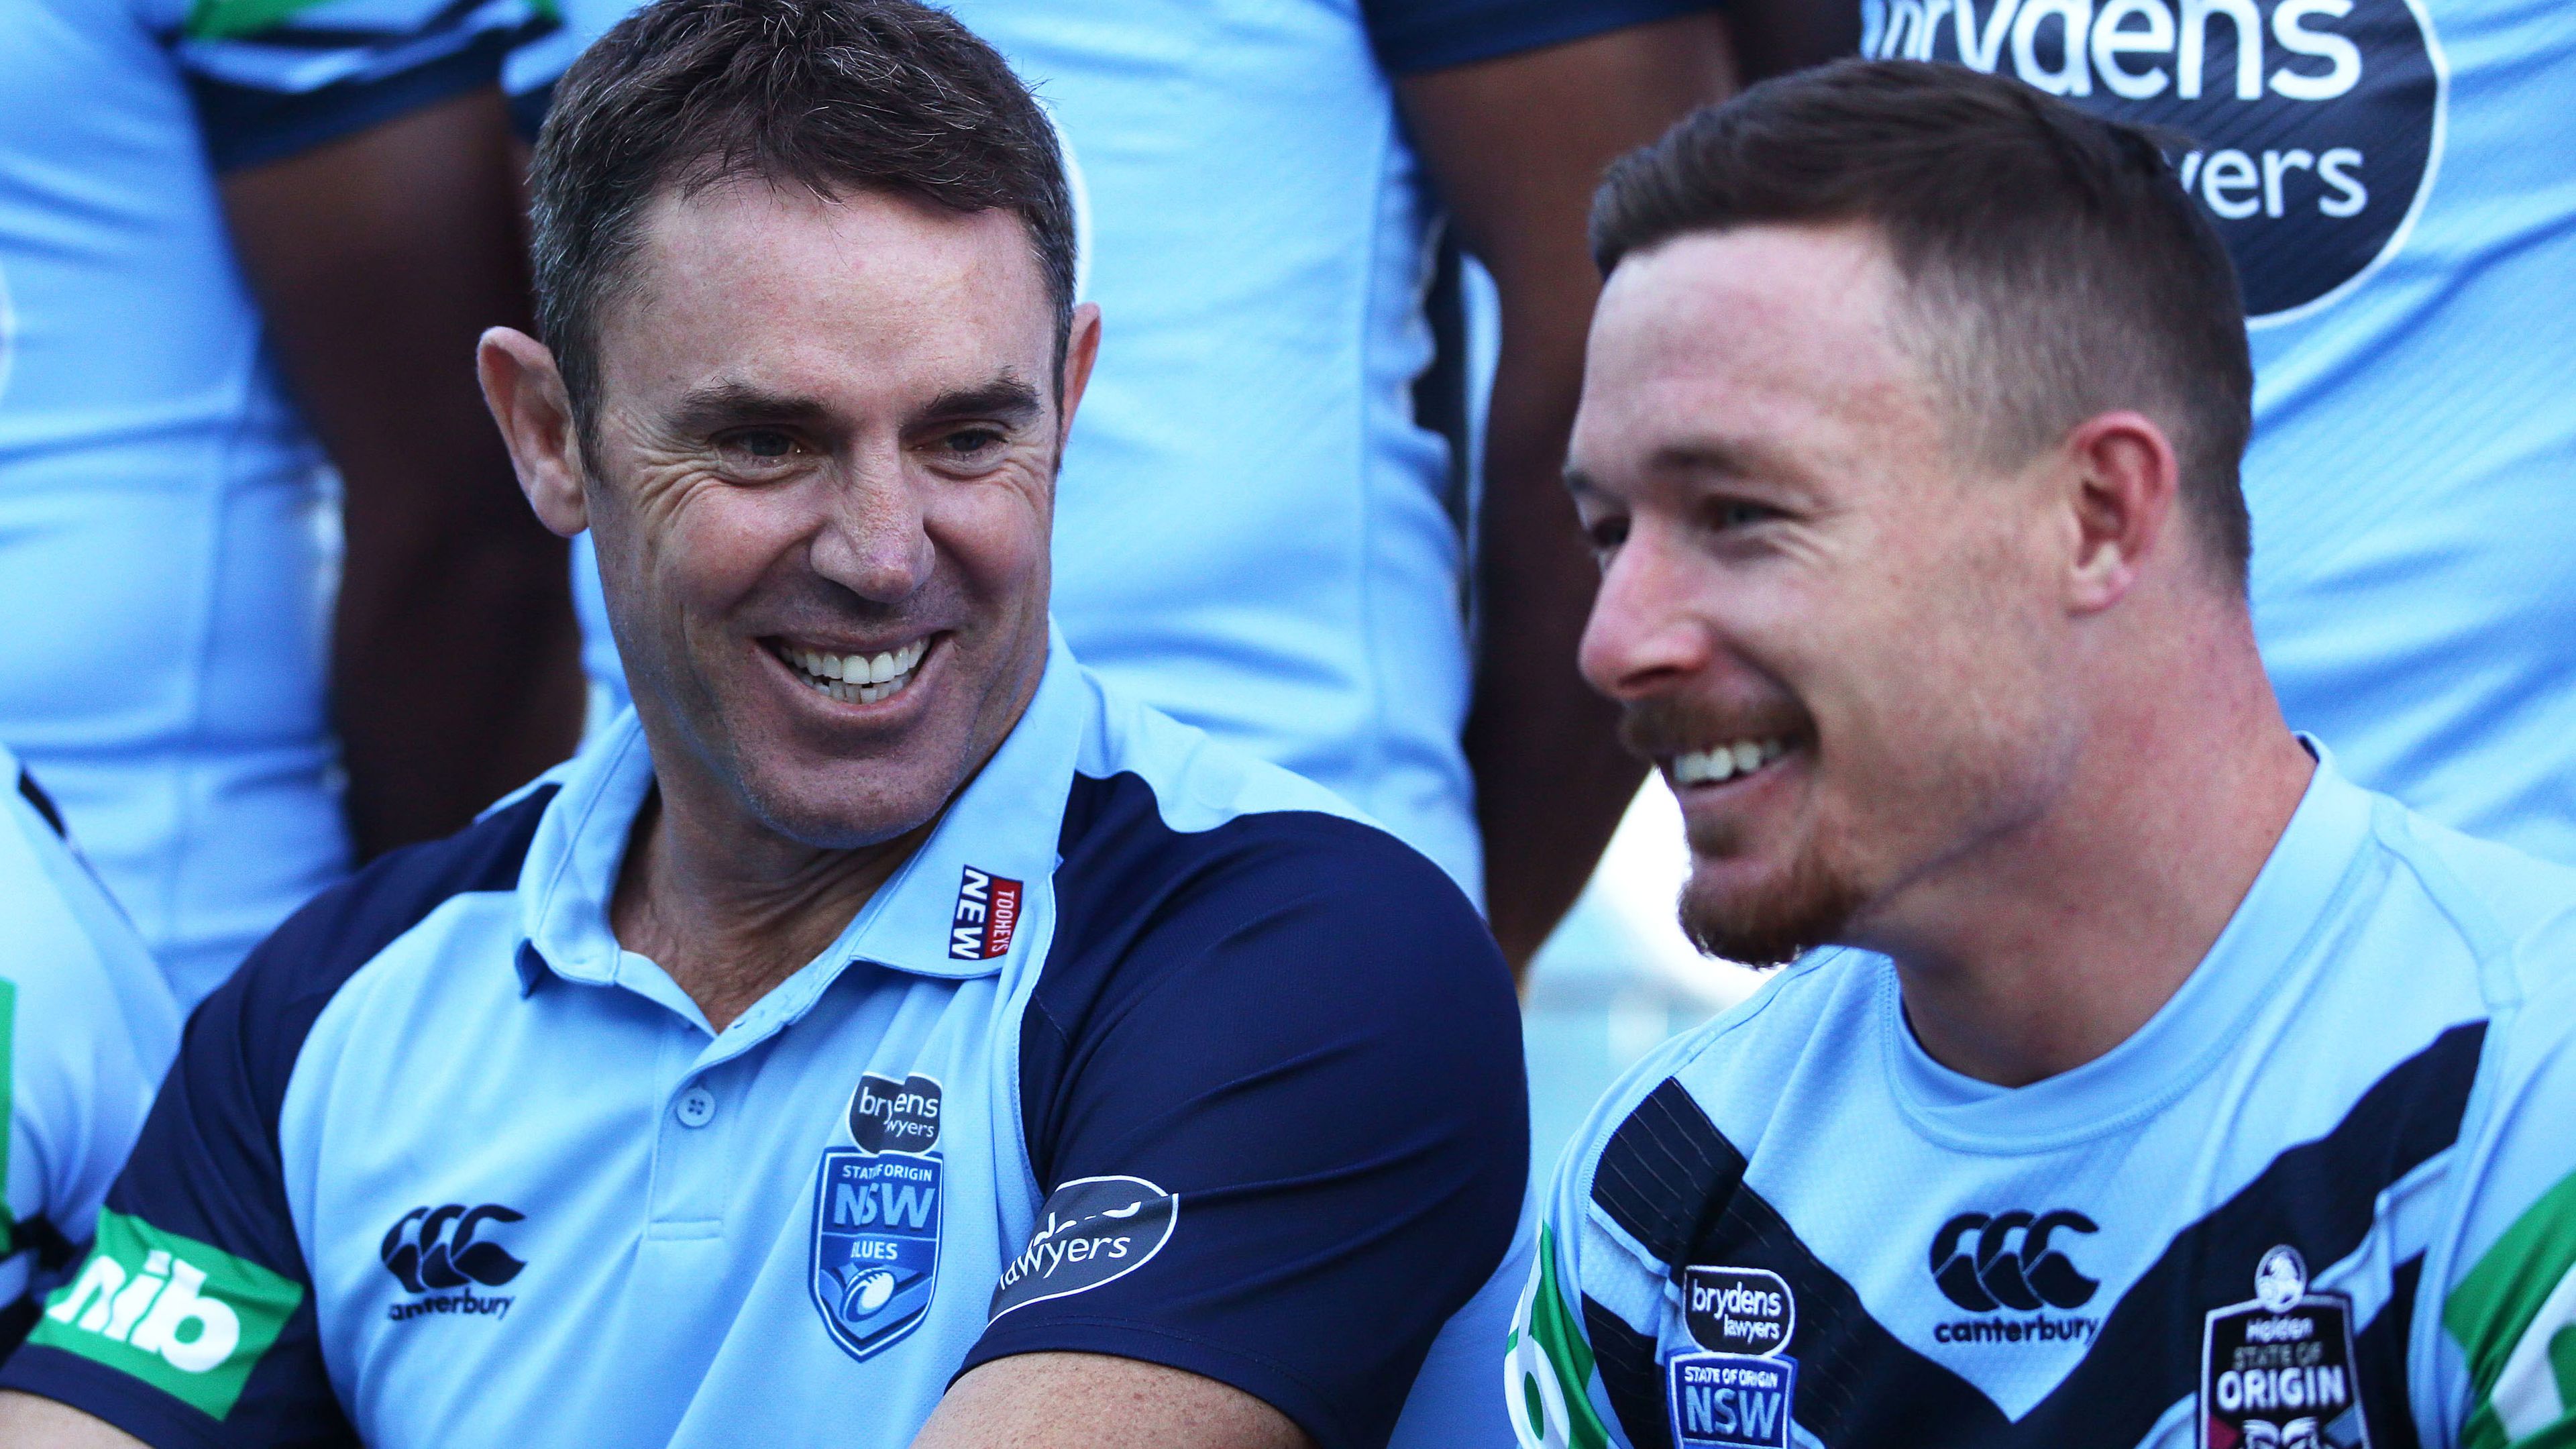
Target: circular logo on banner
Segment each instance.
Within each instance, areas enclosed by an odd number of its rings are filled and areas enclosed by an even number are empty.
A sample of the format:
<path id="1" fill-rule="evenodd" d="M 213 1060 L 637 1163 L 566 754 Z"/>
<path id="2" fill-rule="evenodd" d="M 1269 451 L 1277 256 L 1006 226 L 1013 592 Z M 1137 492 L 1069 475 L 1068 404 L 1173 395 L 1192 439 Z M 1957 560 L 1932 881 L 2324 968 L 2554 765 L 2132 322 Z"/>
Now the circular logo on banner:
<path id="1" fill-rule="evenodd" d="M 2421 0 L 1862 0 L 1864 55 L 1957 62 L 2013 76 L 2107 116 L 2168 131 L 2178 178 L 2225 238 L 2240 274 L 2249 322 L 2258 326 L 2302 317 L 2347 295 L 2401 247 L 2436 178 L 2445 127 L 2448 69 Z"/>

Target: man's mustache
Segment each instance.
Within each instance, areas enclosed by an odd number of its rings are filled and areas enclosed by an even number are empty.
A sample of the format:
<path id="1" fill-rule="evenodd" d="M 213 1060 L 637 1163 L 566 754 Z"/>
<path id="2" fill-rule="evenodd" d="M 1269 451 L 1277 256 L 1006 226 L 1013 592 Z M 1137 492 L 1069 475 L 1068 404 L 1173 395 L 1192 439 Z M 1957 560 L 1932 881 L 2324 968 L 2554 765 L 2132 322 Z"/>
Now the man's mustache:
<path id="1" fill-rule="evenodd" d="M 1666 696 L 1643 700 L 1627 707 L 1617 731 L 1623 748 L 1639 758 L 1656 761 L 1742 739 L 1801 738 L 1808 732 L 1808 717 L 1793 704 L 1781 698 L 1733 707 Z"/>

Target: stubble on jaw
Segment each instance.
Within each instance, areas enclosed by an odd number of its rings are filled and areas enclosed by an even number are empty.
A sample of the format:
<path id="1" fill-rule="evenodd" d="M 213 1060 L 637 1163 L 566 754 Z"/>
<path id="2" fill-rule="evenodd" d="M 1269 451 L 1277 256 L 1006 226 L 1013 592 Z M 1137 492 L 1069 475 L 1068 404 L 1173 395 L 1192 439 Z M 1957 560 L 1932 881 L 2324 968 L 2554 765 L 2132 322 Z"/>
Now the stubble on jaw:
<path id="1" fill-rule="evenodd" d="M 1778 879 L 1753 891 L 1720 891 L 1705 884 L 1696 868 L 1680 893 L 1677 912 L 1686 935 L 1703 954 L 1762 969 L 1784 966 L 1806 952 L 1844 938 L 1869 898 L 1856 876 L 1824 842 L 1812 838 L 1803 843 Z M 1685 830 L 1694 860 L 1727 858 L 1743 850 L 1742 832 L 1730 821 L 1690 823 Z"/>

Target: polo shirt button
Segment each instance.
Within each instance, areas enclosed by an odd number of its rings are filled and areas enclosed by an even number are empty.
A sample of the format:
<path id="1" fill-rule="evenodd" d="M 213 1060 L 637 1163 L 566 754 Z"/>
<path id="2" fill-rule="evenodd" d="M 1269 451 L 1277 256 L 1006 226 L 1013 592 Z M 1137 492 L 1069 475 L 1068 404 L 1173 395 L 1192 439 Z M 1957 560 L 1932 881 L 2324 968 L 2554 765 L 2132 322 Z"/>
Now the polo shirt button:
<path id="1" fill-rule="evenodd" d="M 716 1099 L 708 1089 L 701 1085 L 693 1087 L 679 1098 L 675 1110 L 678 1120 L 686 1127 L 699 1129 L 711 1121 L 716 1112 Z"/>

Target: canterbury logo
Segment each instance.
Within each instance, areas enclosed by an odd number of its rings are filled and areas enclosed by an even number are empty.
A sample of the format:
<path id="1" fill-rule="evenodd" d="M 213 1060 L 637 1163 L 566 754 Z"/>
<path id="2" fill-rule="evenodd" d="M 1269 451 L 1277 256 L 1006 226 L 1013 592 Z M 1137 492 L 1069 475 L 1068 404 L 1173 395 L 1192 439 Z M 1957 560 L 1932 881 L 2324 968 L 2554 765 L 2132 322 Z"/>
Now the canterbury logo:
<path id="1" fill-rule="evenodd" d="M 470 1282 L 494 1288 L 511 1280 L 526 1266 L 495 1243 L 476 1238 L 485 1223 L 514 1223 L 523 1219 L 522 1213 L 502 1205 L 490 1204 L 469 1208 L 454 1203 L 433 1209 L 422 1207 L 411 1209 L 387 1232 L 379 1251 L 384 1266 L 413 1294 L 467 1287 Z"/>
<path id="2" fill-rule="evenodd" d="M 2049 1307 L 2071 1310 L 2091 1300 L 2098 1288 L 2098 1281 L 2084 1277 L 2050 1241 L 2062 1230 L 2091 1235 L 2098 1225 L 2079 1212 L 2059 1210 L 2036 1215 L 2018 1210 L 2001 1214 L 1963 1213 L 1946 1222 L 1931 1242 L 1930 1265 L 1937 1284 L 1953 1303 L 1975 1313 L 2007 1308 L 2028 1311 Z"/>

